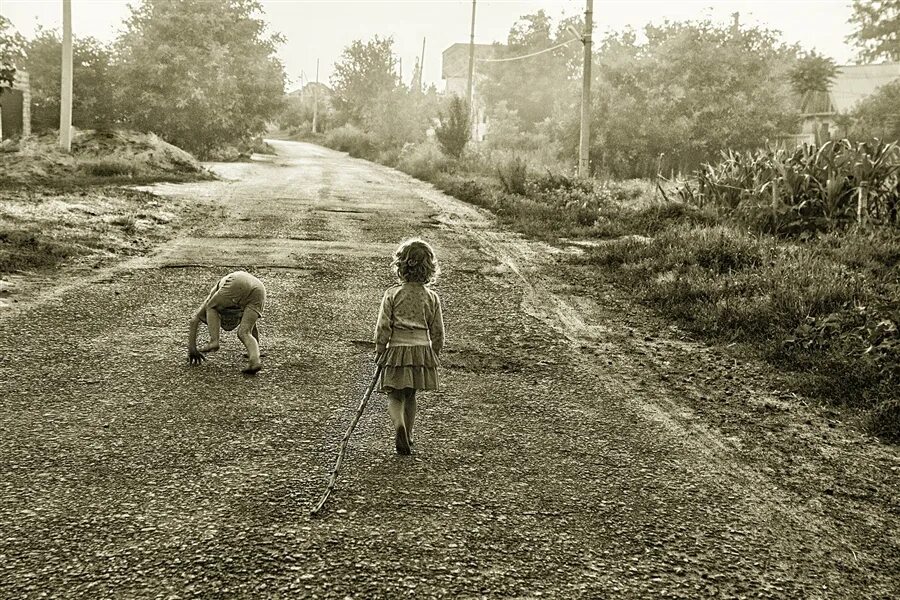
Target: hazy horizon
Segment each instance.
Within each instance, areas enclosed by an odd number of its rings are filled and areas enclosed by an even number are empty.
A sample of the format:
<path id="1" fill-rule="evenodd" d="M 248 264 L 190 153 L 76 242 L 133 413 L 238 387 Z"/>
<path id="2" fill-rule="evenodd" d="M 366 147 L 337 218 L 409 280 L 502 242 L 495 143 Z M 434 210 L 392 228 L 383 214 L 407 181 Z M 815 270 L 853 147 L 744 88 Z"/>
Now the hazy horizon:
<path id="1" fill-rule="evenodd" d="M 343 48 L 356 39 L 366 40 L 376 35 L 394 37 L 396 53 L 402 61 L 403 80 L 409 83 L 425 37 L 424 81 L 442 90 L 441 70 L 441 52 L 453 43 L 468 42 L 472 3 L 467 0 L 434 0 L 423 2 L 262 0 L 264 19 L 269 25 L 269 31 L 281 33 L 286 38 L 278 52 L 289 78 L 288 90 L 297 89 L 302 81 L 315 80 L 316 58 L 320 60 L 319 80 L 327 84 Z M 852 63 L 856 51 L 843 40 L 853 31 L 847 20 L 851 13 L 850 2 L 827 0 L 750 1 L 738 0 L 668 2 L 657 0 L 595 2 L 594 17 L 598 34 L 628 27 L 638 30 L 648 23 L 659 23 L 665 20 L 694 20 L 709 18 L 716 22 L 730 23 L 734 12 L 740 12 L 741 23 L 781 30 L 785 43 L 798 43 L 807 50 L 815 49 L 835 59 L 838 64 Z M 543 9 L 556 21 L 563 17 L 584 13 L 584 0 L 543 1 L 537 0 L 481 0 L 477 2 L 475 39 L 477 43 L 504 42 L 511 27 L 522 16 Z M 107 42 L 115 39 L 130 11 L 126 0 L 73 0 L 73 28 L 76 36 L 91 36 Z M 39 26 L 50 29 L 61 28 L 61 0 L 1 0 L 0 10 L 24 36 L 31 37 Z"/>

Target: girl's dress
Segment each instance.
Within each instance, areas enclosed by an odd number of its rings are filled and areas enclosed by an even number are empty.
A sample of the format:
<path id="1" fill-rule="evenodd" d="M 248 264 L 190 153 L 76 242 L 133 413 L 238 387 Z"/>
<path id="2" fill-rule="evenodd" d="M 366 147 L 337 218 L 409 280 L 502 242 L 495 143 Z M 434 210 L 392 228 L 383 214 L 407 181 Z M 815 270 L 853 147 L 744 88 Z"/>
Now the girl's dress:
<path id="1" fill-rule="evenodd" d="M 379 312 L 375 333 L 376 351 L 380 353 L 377 364 L 383 367 L 378 389 L 383 393 L 408 388 L 419 390 L 437 390 L 439 385 L 437 369 L 439 365 L 438 355 L 444 346 L 444 327 L 440 299 L 436 293 L 421 283 L 405 283 L 389 288 L 384 294 Z"/>

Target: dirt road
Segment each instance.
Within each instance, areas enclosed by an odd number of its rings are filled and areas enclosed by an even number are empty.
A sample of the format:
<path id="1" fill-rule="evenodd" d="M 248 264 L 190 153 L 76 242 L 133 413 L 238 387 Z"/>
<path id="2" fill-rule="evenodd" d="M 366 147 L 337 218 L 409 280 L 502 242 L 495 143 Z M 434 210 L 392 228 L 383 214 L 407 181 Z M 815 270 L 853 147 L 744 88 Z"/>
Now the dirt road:
<path id="1" fill-rule="evenodd" d="M 219 168 L 224 181 L 157 186 L 156 193 L 199 199 L 219 207 L 202 226 L 145 257 L 47 291 L 41 298 L 0 315 L 0 597 L 76 597 L 647 597 L 897 597 L 900 566 L 897 453 L 809 408 L 809 418 L 797 424 L 797 406 L 772 389 L 761 365 L 732 366 L 733 357 L 691 341 L 608 290 L 579 290 L 559 252 L 496 230 L 485 215 L 397 172 L 307 144 L 275 142 L 278 158 Z M 443 299 L 448 335 L 441 392 L 424 395 L 415 455 L 396 456 L 382 396 L 375 396 L 351 441 L 350 453 L 326 514 L 312 519 L 307 514 L 324 488 L 337 446 L 373 370 L 371 335 L 381 292 L 390 285 L 389 254 L 399 239 L 421 234 L 437 247 L 444 274 L 436 287 Z M 187 366 L 185 340 L 188 316 L 218 277 L 236 267 L 251 271 L 267 283 L 270 303 L 261 325 L 265 369 L 256 377 L 241 376 L 242 347 L 232 334 L 225 335 L 223 349 L 200 368 Z"/>

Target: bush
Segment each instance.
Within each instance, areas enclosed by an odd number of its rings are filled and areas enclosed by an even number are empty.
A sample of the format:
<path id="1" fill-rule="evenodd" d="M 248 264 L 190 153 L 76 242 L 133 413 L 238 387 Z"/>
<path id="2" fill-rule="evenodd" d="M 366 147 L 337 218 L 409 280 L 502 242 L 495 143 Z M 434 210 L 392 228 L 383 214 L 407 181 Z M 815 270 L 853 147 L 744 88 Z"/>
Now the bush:
<path id="1" fill-rule="evenodd" d="M 81 170 L 85 173 L 89 175 L 101 177 L 115 177 L 119 176 L 132 177 L 139 172 L 138 166 L 124 159 L 111 158 L 107 159 L 99 159 L 83 161 L 80 166 Z"/>
<path id="2" fill-rule="evenodd" d="M 528 175 L 526 162 L 520 156 L 514 156 L 511 160 L 497 167 L 497 172 L 499 180 L 504 191 L 511 194 L 525 195 L 527 191 L 527 183 Z"/>
<path id="3" fill-rule="evenodd" d="M 454 95 L 450 102 L 447 114 L 441 114 L 440 118 L 441 124 L 435 131 L 436 138 L 442 149 L 446 154 L 454 158 L 460 158 L 470 137 L 469 116 L 469 108 L 465 101 Z"/>
<path id="4" fill-rule="evenodd" d="M 900 399 L 895 398 L 878 404 L 869 417 L 869 424 L 870 428 L 874 434 L 888 441 L 895 443 L 900 443 Z"/>
<path id="5" fill-rule="evenodd" d="M 350 124 L 348 124 L 331 130 L 327 132 L 322 143 L 327 147 L 350 154 L 350 156 L 372 160 L 377 158 L 378 145 L 374 137 L 370 134 Z"/>
<path id="6" fill-rule="evenodd" d="M 397 162 L 397 168 L 418 179 L 432 182 L 438 174 L 447 171 L 452 164 L 451 160 L 441 152 L 440 148 L 432 141 L 419 144 L 409 144 L 404 147 Z"/>

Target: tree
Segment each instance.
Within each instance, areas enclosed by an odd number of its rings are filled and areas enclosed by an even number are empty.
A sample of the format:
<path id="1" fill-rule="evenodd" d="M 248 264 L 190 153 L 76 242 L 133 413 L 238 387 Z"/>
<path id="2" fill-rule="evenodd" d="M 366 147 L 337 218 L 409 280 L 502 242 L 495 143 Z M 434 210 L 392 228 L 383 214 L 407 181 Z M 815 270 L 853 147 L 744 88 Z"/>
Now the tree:
<path id="1" fill-rule="evenodd" d="M 13 29 L 11 22 L 0 14 L 0 86 L 12 86 L 15 79 L 17 65 L 21 63 L 24 57 L 24 50 L 25 42 L 24 38 Z"/>
<path id="2" fill-rule="evenodd" d="M 267 123 L 281 108 L 285 80 L 283 66 L 274 55 L 280 36 L 266 34 L 266 24 L 257 16 L 262 8 L 257 0 L 209 0 L 202 2 L 182 0 L 147 0 L 133 8 L 124 33 L 117 42 L 120 61 L 118 90 L 124 123 L 136 129 L 155 132 L 174 144 L 202 155 L 222 146 L 242 143 L 264 131 Z"/>
<path id="3" fill-rule="evenodd" d="M 83 128 L 100 128 L 112 125 L 115 121 L 114 76 L 112 71 L 113 57 L 111 48 L 93 38 L 75 38 L 73 42 L 73 125 Z M 32 96 L 32 124 L 35 131 L 58 129 L 60 116 L 61 38 L 58 31 L 41 29 L 27 44 L 25 66 L 29 73 Z"/>
<path id="4" fill-rule="evenodd" d="M 295 133 L 311 133 L 314 113 L 316 113 L 316 126 L 319 132 L 323 132 L 327 129 L 334 118 L 334 111 L 331 90 L 325 84 L 310 82 L 303 87 L 301 92 L 294 92 L 285 96 L 282 109 L 275 119 L 281 129 Z"/>
<path id="5" fill-rule="evenodd" d="M 787 75 L 796 58 L 797 48 L 780 43 L 778 32 L 757 28 L 736 29 L 702 21 L 698 22 L 666 22 L 660 25 L 648 25 L 644 30 L 646 41 L 638 44 L 636 34 L 631 31 L 611 35 L 601 41 L 596 72 L 599 81 L 594 96 L 592 114 L 592 163 L 614 175 L 628 177 L 653 175 L 661 161 L 663 169 L 689 170 L 727 148 L 738 150 L 756 148 L 792 130 L 796 121 L 796 110 Z M 577 118 L 574 114 L 566 127 L 568 144 L 573 157 L 577 144 Z"/>
<path id="6" fill-rule="evenodd" d="M 877 89 L 875 93 L 861 101 L 854 109 L 853 116 L 855 123 L 853 127 L 853 133 L 855 137 L 866 138 L 878 138 L 884 141 L 900 142 L 900 78 Z"/>
<path id="7" fill-rule="evenodd" d="M 470 134 L 467 103 L 458 96 L 454 95 L 450 102 L 447 115 L 441 114 L 441 124 L 435 131 L 436 137 L 442 149 L 446 154 L 455 158 L 460 158 L 469 139 Z"/>
<path id="8" fill-rule="evenodd" d="M 852 7 L 853 13 L 849 22 L 857 28 L 847 39 L 859 48 L 859 58 L 864 61 L 874 61 L 884 59 L 892 61 L 900 61 L 900 0 L 854 0 Z"/>
<path id="9" fill-rule="evenodd" d="M 811 51 L 800 56 L 796 64 L 789 72 L 789 79 L 794 90 L 801 96 L 810 92 L 827 92 L 837 74 L 838 69 L 834 60 L 829 57 Z"/>
<path id="10" fill-rule="evenodd" d="M 371 40 L 364 43 L 360 40 L 356 40 L 343 50 L 340 60 L 336 63 L 330 80 L 333 89 L 336 108 L 343 113 L 346 119 L 358 125 L 362 125 L 368 108 L 374 99 L 386 93 L 393 92 L 398 85 L 398 80 L 394 72 L 393 37 L 381 38 L 377 35 Z"/>
<path id="11" fill-rule="evenodd" d="M 476 69 L 480 74 L 479 89 L 487 101 L 489 112 L 501 104 L 518 115 L 524 131 L 531 131 L 540 123 L 551 116 L 560 104 L 568 105 L 577 98 L 579 88 L 576 82 L 581 72 L 581 43 L 575 42 L 554 50 L 518 59 L 548 49 L 563 42 L 575 39 L 566 26 L 573 26 L 580 31 L 582 26 L 580 17 L 571 18 L 562 22 L 554 29 L 552 20 L 541 10 L 536 13 L 522 16 L 511 29 L 505 46 L 497 45 L 494 60 L 499 59 L 503 61 L 479 63 Z"/>
<path id="12" fill-rule="evenodd" d="M 430 124 L 429 116 L 436 116 L 436 112 L 430 109 L 429 102 L 430 96 L 424 96 L 401 86 L 390 90 L 384 90 L 377 96 L 372 98 L 363 112 L 363 127 L 387 148 L 401 148 L 408 143 L 424 141 L 426 130 Z"/>

